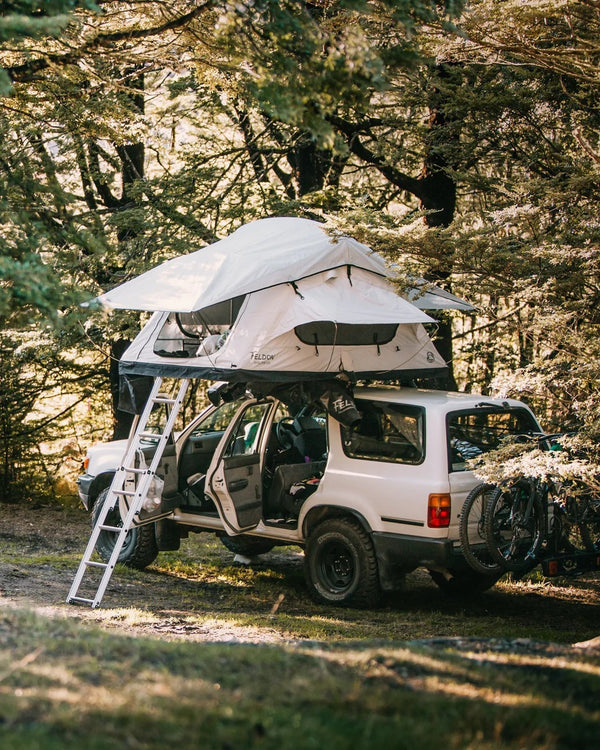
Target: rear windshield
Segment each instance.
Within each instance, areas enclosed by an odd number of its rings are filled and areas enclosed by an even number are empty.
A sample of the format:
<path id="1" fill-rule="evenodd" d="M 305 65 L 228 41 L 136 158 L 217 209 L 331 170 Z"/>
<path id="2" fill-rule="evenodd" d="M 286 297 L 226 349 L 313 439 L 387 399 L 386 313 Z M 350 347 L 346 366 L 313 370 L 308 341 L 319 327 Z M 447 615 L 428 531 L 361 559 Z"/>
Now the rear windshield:
<path id="1" fill-rule="evenodd" d="M 503 438 L 512 435 L 521 435 L 534 433 L 539 431 L 539 427 L 529 411 L 523 408 L 505 409 L 489 409 L 481 407 L 475 410 L 450 413 L 447 418 L 448 432 L 448 441 L 451 471 L 465 470 L 465 460 L 477 457 L 498 447 Z"/>

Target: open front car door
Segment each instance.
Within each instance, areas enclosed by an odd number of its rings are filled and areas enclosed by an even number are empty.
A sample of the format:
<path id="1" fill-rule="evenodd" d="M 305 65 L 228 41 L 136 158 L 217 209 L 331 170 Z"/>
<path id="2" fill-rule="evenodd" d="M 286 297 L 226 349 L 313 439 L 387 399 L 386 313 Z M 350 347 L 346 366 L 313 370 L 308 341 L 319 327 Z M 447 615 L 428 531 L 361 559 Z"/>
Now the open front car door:
<path id="1" fill-rule="evenodd" d="M 261 464 L 261 448 L 274 404 L 270 401 L 262 401 L 244 405 L 229 429 L 223 444 L 222 452 L 214 458 L 207 478 L 207 491 L 217 506 L 228 533 L 235 534 L 252 529 L 259 523 L 262 517 L 262 504 L 263 496 Z"/>

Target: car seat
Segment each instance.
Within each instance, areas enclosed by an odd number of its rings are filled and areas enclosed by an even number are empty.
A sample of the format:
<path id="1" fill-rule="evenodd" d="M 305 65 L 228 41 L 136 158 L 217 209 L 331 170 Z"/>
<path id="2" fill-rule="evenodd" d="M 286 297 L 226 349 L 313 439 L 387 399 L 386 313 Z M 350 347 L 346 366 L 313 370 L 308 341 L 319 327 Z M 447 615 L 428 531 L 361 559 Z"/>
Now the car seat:
<path id="1" fill-rule="evenodd" d="M 292 445 L 300 461 L 317 461 L 323 459 L 327 449 L 326 429 L 312 417 L 302 417 L 297 420 L 299 432 L 293 439 Z"/>

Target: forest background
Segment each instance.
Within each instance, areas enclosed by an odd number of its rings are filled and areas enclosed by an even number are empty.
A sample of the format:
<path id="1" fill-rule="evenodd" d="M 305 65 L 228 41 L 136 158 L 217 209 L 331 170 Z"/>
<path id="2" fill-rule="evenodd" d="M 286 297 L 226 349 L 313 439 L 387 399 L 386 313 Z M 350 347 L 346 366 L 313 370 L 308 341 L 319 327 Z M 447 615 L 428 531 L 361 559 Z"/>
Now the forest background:
<path id="1" fill-rule="evenodd" d="M 132 0 L 125 2 L 74 0 L 14 0 L 0 5 L 0 503 L 68 494 L 87 444 L 122 435 L 127 423 L 114 408 L 116 362 L 125 344 L 140 328 L 140 314 L 87 312 L 79 304 L 169 258 L 198 249 L 254 219 L 282 214 L 324 219 L 396 262 L 406 276 L 417 273 L 470 300 L 475 312 L 440 315 L 437 344 L 452 366 L 449 386 L 523 398 L 532 404 L 546 429 L 577 430 L 585 460 L 571 461 L 565 470 L 593 477 L 600 426 L 599 370 L 600 358 L 599 184 L 600 180 L 600 0 L 371 0 L 240 0 Z"/>

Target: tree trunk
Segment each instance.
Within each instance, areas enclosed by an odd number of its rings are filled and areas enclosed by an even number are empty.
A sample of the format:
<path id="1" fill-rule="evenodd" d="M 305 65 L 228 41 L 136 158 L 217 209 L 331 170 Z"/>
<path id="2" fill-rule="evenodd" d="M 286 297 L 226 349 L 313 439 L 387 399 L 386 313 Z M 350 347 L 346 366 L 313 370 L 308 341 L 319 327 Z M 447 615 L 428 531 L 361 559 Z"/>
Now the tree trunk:
<path id="1" fill-rule="evenodd" d="M 421 207 L 428 212 L 424 220 L 429 227 L 447 227 L 453 222 L 456 206 L 456 182 L 449 172 L 448 145 L 456 135 L 446 113 L 445 104 L 448 95 L 444 88 L 444 84 L 450 77 L 452 73 L 448 65 L 442 64 L 435 68 L 429 100 L 430 115 L 428 140 L 424 166 L 419 182 L 421 189 Z M 434 379 L 432 385 L 449 390 L 458 390 L 453 370 L 452 320 L 448 313 L 440 312 L 433 315 L 439 323 L 434 342 L 438 351 L 448 365 L 448 376 Z M 428 276 L 433 282 L 443 282 L 445 287 L 450 291 L 448 280 L 452 271 L 453 261 L 451 257 L 438 258 L 436 266 L 429 269 Z"/>
<path id="2" fill-rule="evenodd" d="M 128 340 L 120 339 L 111 343 L 111 348 L 109 372 L 109 377 L 112 400 L 113 422 L 113 431 L 112 440 L 126 439 L 129 435 L 134 417 L 135 415 L 118 410 L 120 378 L 119 377 L 119 362 L 122 355 L 130 343 Z"/>

